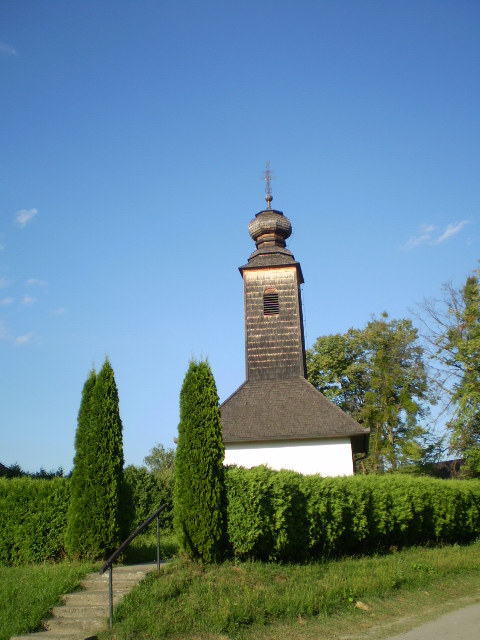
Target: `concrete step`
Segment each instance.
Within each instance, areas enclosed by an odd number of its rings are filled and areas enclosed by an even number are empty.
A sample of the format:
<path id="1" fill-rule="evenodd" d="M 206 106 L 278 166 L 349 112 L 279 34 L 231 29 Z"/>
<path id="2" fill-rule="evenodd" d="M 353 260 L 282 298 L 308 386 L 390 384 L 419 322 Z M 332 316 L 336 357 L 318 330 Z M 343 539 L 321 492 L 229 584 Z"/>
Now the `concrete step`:
<path id="1" fill-rule="evenodd" d="M 108 591 L 84 591 L 67 594 L 62 598 L 66 606 L 72 607 L 88 605 L 102 605 L 109 604 L 109 595 Z M 121 591 L 114 591 L 113 596 L 113 603 L 114 605 L 118 603 L 124 595 L 130 591 L 130 589 L 125 589 Z"/>
<path id="2" fill-rule="evenodd" d="M 113 577 L 132 578 L 136 577 L 140 579 L 150 572 L 156 569 L 156 565 L 142 565 L 138 568 L 136 567 L 122 566 L 114 568 Z M 108 580 L 109 572 L 107 571 L 103 574 L 89 574 L 87 578 L 94 575 L 101 579 Z"/>
<path id="3" fill-rule="evenodd" d="M 108 624 L 108 617 L 90 618 L 77 617 L 65 618 L 53 618 L 45 621 L 44 624 L 46 630 L 50 632 L 59 633 L 64 633 L 77 634 L 82 631 L 86 631 L 91 635 L 97 631 L 101 631 L 107 628 Z"/>
<path id="4" fill-rule="evenodd" d="M 113 591 L 119 591 L 130 590 L 139 584 L 140 580 L 125 580 L 121 579 L 115 580 L 115 577 L 112 582 Z M 99 592 L 108 592 L 109 588 L 109 583 L 101 581 L 90 581 L 87 583 L 83 583 L 84 589 L 88 592 L 92 590 Z"/>
<path id="5" fill-rule="evenodd" d="M 130 581 L 135 581 L 141 580 L 147 575 L 148 571 L 143 570 L 141 571 L 113 571 L 113 581 L 120 580 Z M 90 574 L 83 580 L 82 584 L 88 584 L 93 582 L 104 583 L 109 583 L 109 576 L 108 572 L 102 575 L 96 574 Z"/>
<path id="6" fill-rule="evenodd" d="M 109 617 L 109 605 L 108 604 L 92 604 L 88 605 L 82 604 L 75 606 L 64 606 L 54 607 L 52 610 L 52 616 L 55 618 L 69 618 L 77 616 L 86 617 L 86 616 L 97 617 Z"/>

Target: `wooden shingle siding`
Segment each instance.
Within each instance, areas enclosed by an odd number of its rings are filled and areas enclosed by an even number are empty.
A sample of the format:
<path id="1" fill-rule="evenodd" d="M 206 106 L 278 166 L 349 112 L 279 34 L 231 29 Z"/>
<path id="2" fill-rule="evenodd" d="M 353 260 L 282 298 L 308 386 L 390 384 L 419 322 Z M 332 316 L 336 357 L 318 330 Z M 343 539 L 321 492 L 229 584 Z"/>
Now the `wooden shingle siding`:
<path id="1" fill-rule="evenodd" d="M 296 265 L 289 265 L 271 269 L 245 270 L 244 274 L 246 346 L 246 379 L 268 379 L 298 375 L 305 376 L 303 357 L 303 344 L 300 308 L 300 296 Z M 264 293 L 273 289 L 278 293 L 278 314 L 264 315 Z"/>

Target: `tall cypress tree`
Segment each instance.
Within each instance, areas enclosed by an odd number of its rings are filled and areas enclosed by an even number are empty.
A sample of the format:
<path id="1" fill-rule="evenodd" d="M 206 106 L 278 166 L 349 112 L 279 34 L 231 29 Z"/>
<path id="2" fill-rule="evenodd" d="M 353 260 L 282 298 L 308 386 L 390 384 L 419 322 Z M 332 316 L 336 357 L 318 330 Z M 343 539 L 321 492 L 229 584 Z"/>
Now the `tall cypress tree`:
<path id="1" fill-rule="evenodd" d="M 75 447 L 74 466 L 70 486 L 71 497 L 68 511 L 65 541 L 67 552 L 73 556 L 81 556 L 88 555 L 88 551 L 91 547 L 90 539 L 91 533 L 90 510 L 90 500 L 88 488 L 91 481 L 88 460 L 89 443 L 91 419 L 91 405 L 93 390 L 96 383 L 96 373 L 93 367 L 83 387 L 80 407 L 77 420 L 77 427 L 75 439 Z"/>
<path id="2" fill-rule="evenodd" d="M 105 557 L 118 546 L 124 533 L 124 520 L 123 451 L 122 424 L 119 411 L 119 400 L 113 370 L 107 358 L 98 375 L 91 374 L 84 387 L 77 431 L 75 464 L 72 479 L 72 504 L 69 511 L 67 541 L 69 552 L 77 556 L 95 558 Z"/>
<path id="3" fill-rule="evenodd" d="M 219 400 L 214 378 L 208 363 L 191 361 L 180 394 L 180 421 L 178 429 L 178 443 L 175 459 L 174 514 L 174 524 L 182 548 L 189 555 L 200 559 L 205 562 L 220 561 L 224 536 L 224 519 L 222 513 L 222 508 L 224 497 L 224 471 L 223 467 L 224 451 L 220 413 L 218 408 Z"/>
<path id="4" fill-rule="evenodd" d="M 91 444 L 92 464 L 95 470 L 93 504 L 97 524 L 96 533 L 97 544 L 100 555 L 105 556 L 118 546 L 124 533 L 123 526 L 123 510 L 122 498 L 124 493 L 123 480 L 123 465 L 124 467 L 122 424 L 119 411 L 119 399 L 113 370 L 107 357 L 97 377 L 97 381 L 92 396 L 91 419 L 92 424 L 91 437 Z"/>

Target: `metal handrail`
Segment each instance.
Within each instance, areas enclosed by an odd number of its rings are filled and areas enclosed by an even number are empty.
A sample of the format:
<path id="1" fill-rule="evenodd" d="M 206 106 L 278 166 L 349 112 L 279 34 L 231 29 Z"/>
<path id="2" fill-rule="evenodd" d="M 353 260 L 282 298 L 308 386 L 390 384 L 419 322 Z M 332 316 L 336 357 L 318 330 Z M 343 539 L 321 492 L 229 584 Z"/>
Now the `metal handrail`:
<path id="1" fill-rule="evenodd" d="M 142 523 L 138 529 L 129 536 L 107 560 L 100 570 L 99 574 L 102 575 L 109 568 L 109 599 L 110 621 L 110 629 L 113 625 L 113 576 L 112 565 L 118 557 L 139 534 L 156 518 L 157 520 L 157 571 L 160 567 L 159 521 L 159 515 L 167 506 L 166 502 L 161 507 Z"/>

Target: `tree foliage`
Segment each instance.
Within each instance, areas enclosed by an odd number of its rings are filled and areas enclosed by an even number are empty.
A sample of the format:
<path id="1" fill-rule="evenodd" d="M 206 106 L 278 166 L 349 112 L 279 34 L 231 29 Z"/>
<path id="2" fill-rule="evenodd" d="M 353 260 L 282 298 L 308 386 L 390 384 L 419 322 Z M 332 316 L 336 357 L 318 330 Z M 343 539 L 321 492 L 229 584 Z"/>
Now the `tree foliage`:
<path id="1" fill-rule="evenodd" d="M 67 547 L 71 554 L 80 557 L 105 557 L 118 546 L 125 531 L 126 522 L 124 505 L 123 454 L 122 424 L 119 411 L 119 400 L 113 370 L 107 358 L 98 375 L 92 371 L 84 386 L 79 414 L 75 445 L 76 450 L 72 478 L 72 499 L 68 514 Z"/>
<path id="2" fill-rule="evenodd" d="M 0 477 L 0 566 L 18 565 L 62 560 L 65 556 L 65 538 L 68 508 L 70 500 L 70 479 L 57 477 L 49 479 L 43 479 L 24 476 L 9 479 Z"/>
<path id="3" fill-rule="evenodd" d="M 173 448 L 166 448 L 161 444 L 157 444 L 151 449 L 149 454 L 144 459 L 144 463 L 152 474 L 165 485 L 166 488 L 173 491 L 174 479 L 175 451 Z"/>
<path id="4" fill-rule="evenodd" d="M 71 489 L 71 499 L 68 511 L 66 538 L 66 547 L 70 555 L 82 556 L 87 554 L 89 548 L 90 532 L 92 524 L 90 516 L 89 492 L 86 488 L 93 482 L 89 471 L 90 457 L 89 437 L 91 429 L 91 413 L 92 395 L 96 382 L 96 371 L 92 369 L 83 387 L 80 407 L 77 420 L 77 428 L 75 438 L 75 447 L 74 466 L 70 485 Z"/>
<path id="5" fill-rule="evenodd" d="M 332 401 L 358 421 L 371 429 L 369 457 L 362 464 L 364 471 L 384 471 L 397 468 L 411 462 L 420 462 L 428 450 L 425 440 L 428 434 L 419 421 L 427 414 L 429 397 L 427 372 L 423 357 L 423 350 L 418 340 L 417 331 L 409 319 L 389 320 L 386 313 L 381 318 L 371 320 L 364 329 L 351 329 L 346 333 L 319 337 L 307 354 L 307 367 L 308 379 Z"/>
<path id="6" fill-rule="evenodd" d="M 350 328 L 345 335 L 338 334 L 319 337 L 312 348 L 307 351 L 307 376 L 309 381 L 327 397 L 343 410 L 357 420 L 361 420 L 365 398 L 365 394 L 369 388 L 369 382 L 368 369 L 363 334 L 362 330 Z"/>
<path id="7" fill-rule="evenodd" d="M 127 499 L 127 516 L 129 532 L 133 532 L 136 529 L 155 511 L 163 504 L 167 504 L 167 509 L 161 514 L 161 524 L 162 530 L 170 529 L 172 524 L 173 498 L 173 485 L 166 484 L 163 479 L 150 471 L 144 466 L 140 466 L 128 465 L 124 471 L 125 488 Z"/>
<path id="8" fill-rule="evenodd" d="M 174 524 L 183 550 L 192 557 L 198 558 L 205 562 L 212 562 L 220 559 L 224 537 L 224 518 L 222 513 L 224 502 L 224 470 L 223 466 L 224 452 L 220 414 L 218 407 L 219 400 L 215 383 L 209 364 L 205 361 L 191 361 L 183 383 L 180 395 L 180 421 L 178 429 L 178 443 L 175 459 L 174 514 Z"/>
<path id="9" fill-rule="evenodd" d="M 452 453 L 465 457 L 470 471 L 476 475 L 480 475 L 480 291 L 480 268 L 467 277 L 465 284 L 457 289 L 450 283 L 443 285 L 443 298 L 425 300 L 418 315 L 423 324 L 423 333 L 429 350 L 429 354 L 436 368 L 437 374 L 435 380 L 447 400 L 445 409 L 450 416 L 447 426 L 450 433 L 450 448 Z"/>

